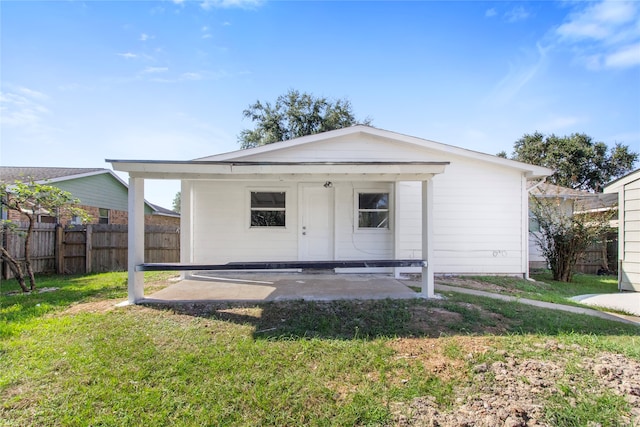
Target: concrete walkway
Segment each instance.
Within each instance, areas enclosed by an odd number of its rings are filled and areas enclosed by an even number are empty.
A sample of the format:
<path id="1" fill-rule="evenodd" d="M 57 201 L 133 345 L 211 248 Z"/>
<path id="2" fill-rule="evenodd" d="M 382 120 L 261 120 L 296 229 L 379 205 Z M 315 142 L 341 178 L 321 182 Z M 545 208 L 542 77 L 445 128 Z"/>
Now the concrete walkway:
<path id="1" fill-rule="evenodd" d="M 454 292 L 502 300 L 503 301 L 516 302 L 537 307 L 562 311 L 579 314 L 584 314 L 599 318 L 631 324 L 640 325 L 640 317 L 613 313 L 604 312 L 592 309 L 553 303 L 493 293 L 472 289 L 436 284 L 435 287 L 436 291 L 445 292 Z"/>

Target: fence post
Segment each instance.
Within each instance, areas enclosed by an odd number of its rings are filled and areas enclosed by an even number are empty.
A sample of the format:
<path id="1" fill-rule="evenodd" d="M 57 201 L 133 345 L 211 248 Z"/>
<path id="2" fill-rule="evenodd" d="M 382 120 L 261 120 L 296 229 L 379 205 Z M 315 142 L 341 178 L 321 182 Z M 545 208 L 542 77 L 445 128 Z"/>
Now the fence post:
<path id="1" fill-rule="evenodd" d="M 55 266 L 56 274 L 64 274 L 64 246 L 63 248 L 64 240 L 64 230 L 61 224 L 57 224 L 55 231 L 55 247 L 54 251 L 55 261 Z"/>
<path id="2" fill-rule="evenodd" d="M 86 227 L 85 236 L 85 273 L 88 274 L 92 272 L 92 225 L 88 224 Z"/>
<path id="3" fill-rule="evenodd" d="M 9 280 L 9 269 L 6 263 L 3 259 L 0 259 L 0 273 L 3 280 Z M 2 224 L 2 235 L 0 241 L 0 245 L 2 245 L 5 249 L 8 248 L 7 239 L 8 239 L 7 235 L 9 231 L 7 226 L 4 224 Z"/>

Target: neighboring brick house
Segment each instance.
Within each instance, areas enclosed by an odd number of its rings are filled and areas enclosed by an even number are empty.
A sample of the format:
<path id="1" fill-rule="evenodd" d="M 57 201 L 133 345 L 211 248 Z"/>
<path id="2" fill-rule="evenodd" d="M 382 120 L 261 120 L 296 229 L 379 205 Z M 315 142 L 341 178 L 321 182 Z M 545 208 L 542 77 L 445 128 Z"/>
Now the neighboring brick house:
<path id="1" fill-rule="evenodd" d="M 92 216 L 91 223 L 114 224 L 128 224 L 128 186 L 113 171 L 102 168 L 60 168 L 38 167 L 14 167 L 0 166 L 0 182 L 12 183 L 17 180 L 24 181 L 32 180 L 38 183 L 55 186 L 70 193 L 81 202 L 80 206 Z M 145 201 L 145 224 L 150 225 L 161 225 L 180 226 L 180 214 Z M 78 219 L 74 218 L 62 218 L 58 219 L 45 212 L 38 214 L 38 222 L 59 222 L 64 225 L 72 224 Z M 15 212 L 2 211 L 2 219 L 20 220 L 19 215 Z"/>

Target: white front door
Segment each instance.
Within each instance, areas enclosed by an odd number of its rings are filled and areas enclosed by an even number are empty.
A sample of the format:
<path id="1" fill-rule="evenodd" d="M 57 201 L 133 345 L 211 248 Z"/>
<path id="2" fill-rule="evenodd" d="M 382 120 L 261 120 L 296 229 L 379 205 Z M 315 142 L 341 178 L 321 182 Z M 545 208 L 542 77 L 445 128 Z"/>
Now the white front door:
<path id="1" fill-rule="evenodd" d="M 334 190 L 332 186 L 325 187 L 322 183 L 314 183 L 312 184 L 301 184 L 300 191 L 300 210 L 299 251 L 300 260 L 333 260 L 334 254 L 334 233 L 333 229 L 334 223 Z"/>

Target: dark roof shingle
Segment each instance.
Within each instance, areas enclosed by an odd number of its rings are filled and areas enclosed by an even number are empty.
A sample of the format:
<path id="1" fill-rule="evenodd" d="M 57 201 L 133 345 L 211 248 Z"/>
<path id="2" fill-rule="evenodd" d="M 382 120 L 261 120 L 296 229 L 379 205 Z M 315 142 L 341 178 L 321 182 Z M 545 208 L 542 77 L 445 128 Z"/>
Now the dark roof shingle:
<path id="1" fill-rule="evenodd" d="M 0 182 L 11 183 L 17 180 L 23 181 L 28 180 L 40 181 L 73 176 L 96 172 L 107 171 L 107 169 L 101 168 L 70 168 L 48 167 L 18 167 L 0 166 Z"/>

